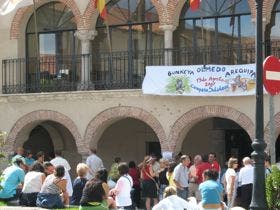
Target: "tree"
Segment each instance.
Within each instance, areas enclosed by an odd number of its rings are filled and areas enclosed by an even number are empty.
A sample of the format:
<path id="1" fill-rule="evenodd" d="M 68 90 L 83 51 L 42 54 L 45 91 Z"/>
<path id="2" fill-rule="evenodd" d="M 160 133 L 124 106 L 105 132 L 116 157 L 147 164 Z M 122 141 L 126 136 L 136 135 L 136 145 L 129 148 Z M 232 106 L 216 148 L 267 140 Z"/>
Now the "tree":
<path id="1" fill-rule="evenodd" d="M 268 205 L 271 210 L 278 209 L 280 209 L 280 170 L 276 167 L 278 166 L 272 166 L 272 169 L 271 174 L 268 175 L 266 179 L 266 196 Z"/>

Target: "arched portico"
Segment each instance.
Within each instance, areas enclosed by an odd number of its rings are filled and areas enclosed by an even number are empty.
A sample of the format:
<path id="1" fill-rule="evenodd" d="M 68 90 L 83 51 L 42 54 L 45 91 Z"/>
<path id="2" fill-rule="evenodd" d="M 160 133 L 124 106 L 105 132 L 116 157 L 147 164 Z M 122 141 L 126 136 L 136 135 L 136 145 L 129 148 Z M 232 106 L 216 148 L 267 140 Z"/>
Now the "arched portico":
<path id="1" fill-rule="evenodd" d="M 264 134 L 264 140 L 266 143 L 267 144 L 266 151 L 269 154 L 271 154 L 270 147 L 272 146 L 270 142 L 271 140 L 271 130 L 270 120 L 265 127 Z M 275 134 L 275 141 L 280 141 L 279 140 L 280 132 L 280 112 L 279 112 L 274 115 L 274 120 Z M 276 154 L 276 161 L 280 158 L 279 155 Z M 276 142 L 274 144 L 273 146 L 275 147 L 275 153 L 277 149 L 275 146 L 278 144 L 275 144 Z M 279 147 L 278 150 L 280 149 Z M 273 162 L 275 161 L 274 159 Z"/>
<path id="2" fill-rule="evenodd" d="M 215 105 L 209 105 L 207 106 L 203 106 L 195 108 L 187 112 L 178 119 L 173 125 L 170 132 L 168 139 L 170 143 L 170 150 L 175 152 L 179 151 L 182 145 L 185 136 L 192 127 L 198 122 L 204 119 L 214 117 L 218 117 L 232 120 L 238 124 L 247 132 L 251 139 L 253 138 L 254 130 L 254 125 L 250 118 L 243 113 L 232 108 L 231 107 Z"/>
<path id="3" fill-rule="evenodd" d="M 92 147 L 97 147 L 97 144 L 101 136 L 106 129 L 115 122 L 127 118 L 131 118 L 136 119 L 142 121 L 148 125 L 156 134 L 158 138 L 161 145 L 162 151 L 168 151 L 169 146 L 166 140 L 166 135 L 164 130 L 162 126 L 158 120 L 154 116 L 148 112 L 140 108 L 136 107 L 122 106 L 124 107 L 116 107 L 110 108 L 102 112 L 95 117 L 88 125 L 84 136 L 84 140 L 86 144 Z"/>
<path id="4" fill-rule="evenodd" d="M 50 134 L 52 138 L 59 136 L 57 131 L 53 132 L 53 124 L 54 123 L 58 124 L 66 129 L 73 137 L 79 153 L 82 154 L 85 152 L 86 148 L 77 127 L 73 121 L 73 120 L 63 114 L 55 111 L 45 110 L 37 110 L 39 111 L 34 111 L 25 115 L 18 119 L 10 131 L 7 138 L 6 151 L 14 151 L 15 147 L 22 146 L 24 142 L 28 139 L 30 133 L 36 126 L 40 125 L 46 129 Z M 53 123 L 49 123 L 49 122 L 53 122 Z"/>

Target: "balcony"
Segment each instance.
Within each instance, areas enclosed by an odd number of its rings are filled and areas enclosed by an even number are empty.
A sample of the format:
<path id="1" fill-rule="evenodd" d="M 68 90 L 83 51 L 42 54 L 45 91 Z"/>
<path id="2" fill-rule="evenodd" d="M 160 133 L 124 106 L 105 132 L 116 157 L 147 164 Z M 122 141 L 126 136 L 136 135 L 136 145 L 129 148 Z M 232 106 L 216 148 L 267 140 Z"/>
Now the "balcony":
<path id="1" fill-rule="evenodd" d="M 226 45 L 219 47 L 209 46 L 202 48 L 188 48 L 148 50 L 128 52 L 129 51 L 83 55 L 60 56 L 50 55 L 43 56 L 38 59 L 34 58 L 22 59 L 23 58 L 13 59 L 2 60 L 2 94 L 9 94 L 27 93 L 50 92 L 72 91 L 93 90 L 131 89 L 140 89 L 145 75 L 145 67 L 148 65 L 164 65 L 166 60 L 171 59 L 173 65 L 219 64 L 234 64 L 255 63 L 255 47 L 252 43 L 245 45 Z M 268 46 L 271 52 L 276 56 L 280 56 L 280 42 L 271 42 Z"/>

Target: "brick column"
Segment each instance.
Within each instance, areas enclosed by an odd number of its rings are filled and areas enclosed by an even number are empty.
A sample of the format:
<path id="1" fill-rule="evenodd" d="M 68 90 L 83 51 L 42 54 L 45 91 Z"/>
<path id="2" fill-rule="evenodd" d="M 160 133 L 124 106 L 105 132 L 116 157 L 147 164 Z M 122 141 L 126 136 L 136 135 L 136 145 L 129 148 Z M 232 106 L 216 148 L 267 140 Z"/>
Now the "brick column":
<path id="1" fill-rule="evenodd" d="M 173 25 L 162 25 L 161 24 L 160 29 L 164 31 L 164 47 L 165 53 L 164 64 L 167 65 L 172 65 L 172 58 L 173 40 L 173 31 L 177 28 Z"/>
<path id="2" fill-rule="evenodd" d="M 90 68 L 91 70 L 90 61 L 90 54 L 91 40 L 93 40 L 97 34 L 97 31 L 93 30 L 79 30 L 75 32 L 75 36 L 81 41 L 81 52 L 82 56 L 81 61 L 82 59 L 81 68 L 81 82 L 80 80 L 81 85 L 80 89 L 87 89 L 91 82 L 90 79 Z"/>

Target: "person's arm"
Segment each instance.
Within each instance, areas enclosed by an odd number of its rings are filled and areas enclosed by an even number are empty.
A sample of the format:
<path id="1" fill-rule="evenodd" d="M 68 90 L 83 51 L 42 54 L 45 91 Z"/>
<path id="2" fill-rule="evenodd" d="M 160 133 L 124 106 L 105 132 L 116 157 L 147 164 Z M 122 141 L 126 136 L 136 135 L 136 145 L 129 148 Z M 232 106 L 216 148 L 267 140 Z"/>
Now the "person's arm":
<path id="1" fill-rule="evenodd" d="M 230 179 L 230 183 L 229 187 L 230 185 L 228 195 L 230 197 L 232 197 L 234 189 L 234 187 L 236 176 L 230 176 L 229 181 Z"/>
<path id="2" fill-rule="evenodd" d="M 177 179 L 173 179 L 174 182 L 177 188 L 182 190 L 183 188 L 180 184 L 180 183 L 175 180 Z"/>
<path id="3" fill-rule="evenodd" d="M 177 188 L 182 190 L 183 188 L 178 181 L 179 179 L 179 173 L 178 172 L 179 168 L 175 168 L 173 174 L 174 172 L 174 176 L 173 180 Z"/>
<path id="4" fill-rule="evenodd" d="M 72 170 L 71 169 L 71 167 L 68 161 L 65 159 L 65 169 L 68 171 Z"/>
<path id="5" fill-rule="evenodd" d="M 149 172 L 151 176 L 151 177 L 155 177 L 156 175 L 152 167 L 152 165 L 149 165 Z"/>
<path id="6" fill-rule="evenodd" d="M 102 185 L 103 188 L 105 192 L 106 198 L 108 198 L 110 189 L 107 183 L 103 182 Z"/>
<path id="7" fill-rule="evenodd" d="M 43 184 L 46 177 L 44 173 L 41 175 L 41 179 L 42 183 Z"/>
<path id="8" fill-rule="evenodd" d="M 123 184 L 123 180 L 120 178 L 117 182 L 115 188 L 111 190 L 109 194 L 112 195 L 113 194 L 114 195 L 118 195 L 122 188 Z"/>

